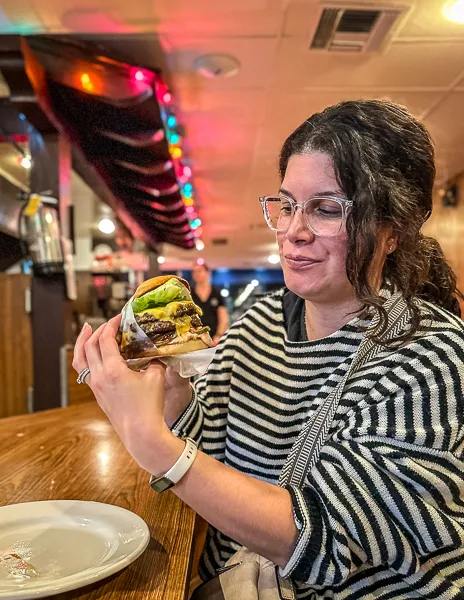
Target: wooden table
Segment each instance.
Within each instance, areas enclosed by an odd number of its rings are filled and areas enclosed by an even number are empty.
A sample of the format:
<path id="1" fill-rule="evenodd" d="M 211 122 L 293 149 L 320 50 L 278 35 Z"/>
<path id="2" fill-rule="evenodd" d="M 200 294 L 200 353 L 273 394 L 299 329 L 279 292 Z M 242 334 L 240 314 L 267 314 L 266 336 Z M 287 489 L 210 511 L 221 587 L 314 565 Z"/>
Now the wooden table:
<path id="1" fill-rule="evenodd" d="M 66 408 L 8 418 L 0 420 L 0 505 L 51 499 L 71 499 L 95 501 L 113 504 L 131 510 L 142 517 L 150 527 L 151 541 L 145 553 L 125 570 L 99 583 L 54 597 L 58 599 L 130 599 L 171 600 L 184 599 L 187 594 L 190 572 L 190 561 L 195 518 L 195 513 L 170 492 L 158 495 L 148 485 L 148 474 L 138 467 L 122 445 L 104 414 L 94 402 Z"/>

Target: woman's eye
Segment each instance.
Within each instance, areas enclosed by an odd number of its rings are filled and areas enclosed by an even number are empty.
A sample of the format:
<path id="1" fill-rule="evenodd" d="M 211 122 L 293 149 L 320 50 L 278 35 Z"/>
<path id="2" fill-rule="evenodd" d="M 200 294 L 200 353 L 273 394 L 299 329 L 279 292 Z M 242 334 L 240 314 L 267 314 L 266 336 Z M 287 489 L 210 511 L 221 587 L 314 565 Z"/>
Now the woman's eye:
<path id="1" fill-rule="evenodd" d="M 314 207 L 313 208 L 313 213 L 318 216 L 330 218 L 340 218 L 342 215 L 342 210 L 340 204 L 333 202 L 329 202 L 331 203 L 326 203 L 320 204 Z"/>

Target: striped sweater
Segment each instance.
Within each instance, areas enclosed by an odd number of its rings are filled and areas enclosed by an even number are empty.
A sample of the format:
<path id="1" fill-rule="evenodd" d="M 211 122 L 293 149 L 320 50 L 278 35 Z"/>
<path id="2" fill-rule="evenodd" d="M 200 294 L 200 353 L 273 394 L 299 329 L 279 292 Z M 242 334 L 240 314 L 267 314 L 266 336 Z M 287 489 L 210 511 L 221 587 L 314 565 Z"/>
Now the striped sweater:
<path id="1" fill-rule="evenodd" d="M 426 302 L 422 308 L 430 315 L 427 328 L 399 350 L 385 349 L 348 381 L 327 439 L 317 462 L 301 490 L 291 489 L 295 519 L 306 548 L 304 556 L 292 557 L 283 572 L 295 581 L 299 598 L 348 600 L 424 598 L 442 600 L 464 598 L 464 324 L 460 319 Z M 292 342 L 287 339 L 282 308 L 283 290 L 257 303 L 230 330 L 221 342 L 208 372 L 196 384 L 196 396 L 172 429 L 178 435 L 187 435 L 199 441 L 204 452 L 250 476 L 275 484 L 288 454 L 302 426 L 346 372 L 362 338 L 356 319 L 323 340 Z M 210 527 L 201 565 L 202 579 L 210 578 L 240 546 L 216 530 Z"/>

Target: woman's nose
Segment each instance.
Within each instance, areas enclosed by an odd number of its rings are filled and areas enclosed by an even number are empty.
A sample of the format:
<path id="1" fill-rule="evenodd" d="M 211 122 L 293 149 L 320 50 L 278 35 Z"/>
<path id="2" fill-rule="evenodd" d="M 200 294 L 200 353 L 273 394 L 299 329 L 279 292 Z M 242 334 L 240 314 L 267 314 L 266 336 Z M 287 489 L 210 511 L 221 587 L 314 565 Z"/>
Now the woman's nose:
<path id="1" fill-rule="evenodd" d="M 313 241 L 315 237 L 313 233 L 308 227 L 305 221 L 303 210 L 301 206 L 297 205 L 292 219 L 289 226 L 288 230 L 286 232 L 286 236 L 289 241 L 293 243 L 304 242 L 308 243 Z"/>

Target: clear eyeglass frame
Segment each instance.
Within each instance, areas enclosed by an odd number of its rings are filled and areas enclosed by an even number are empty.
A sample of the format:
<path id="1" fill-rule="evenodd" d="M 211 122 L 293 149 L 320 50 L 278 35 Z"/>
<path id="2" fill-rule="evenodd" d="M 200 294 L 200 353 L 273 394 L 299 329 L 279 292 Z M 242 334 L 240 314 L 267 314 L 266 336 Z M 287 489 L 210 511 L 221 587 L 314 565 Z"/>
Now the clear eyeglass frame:
<path id="1" fill-rule="evenodd" d="M 284 232 L 288 230 L 298 208 L 301 208 L 305 223 L 308 228 L 315 236 L 328 237 L 334 237 L 339 234 L 346 221 L 347 213 L 347 209 L 353 206 L 353 201 L 347 199 L 334 196 L 314 196 L 306 200 L 302 203 L 298 203 L 291 198 L 282 195 L 280 196 L 263 196 L 259 197 L 266 223 L 271 230 L 279 232 Z M 334 201 L 340 205 L 342 210 L 342 215 L 339 226 L 337 231 L 329 234 L 322 234 L 316 231 L 309 221 L 308 216 L 306 212 L 306 208 L 310 202 L 318 201 L 329 200 Z M 289 202 L 292 208 L 292 214 L 287 226 L 283 228 L 274 227 L 269 213 L 268 206 L 268 201 L 281 201 L 283 198 Z"/>

